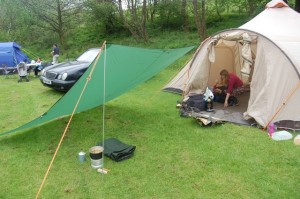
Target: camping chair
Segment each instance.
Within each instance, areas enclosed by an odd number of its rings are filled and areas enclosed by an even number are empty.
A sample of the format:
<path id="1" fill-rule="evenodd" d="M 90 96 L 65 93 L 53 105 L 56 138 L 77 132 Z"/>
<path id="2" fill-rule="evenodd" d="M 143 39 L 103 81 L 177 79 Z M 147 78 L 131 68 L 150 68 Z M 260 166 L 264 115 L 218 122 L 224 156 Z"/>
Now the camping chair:
<path id="1" fill-rule="evenodd" d="M 28 68 L 25 62 L 21 62 L 17 65 L 17 69 L 19 77 L 18 83 L 23 81 L 21 80 L 25 78 L 27 83 L 28 81 L 29 83 Z"/>

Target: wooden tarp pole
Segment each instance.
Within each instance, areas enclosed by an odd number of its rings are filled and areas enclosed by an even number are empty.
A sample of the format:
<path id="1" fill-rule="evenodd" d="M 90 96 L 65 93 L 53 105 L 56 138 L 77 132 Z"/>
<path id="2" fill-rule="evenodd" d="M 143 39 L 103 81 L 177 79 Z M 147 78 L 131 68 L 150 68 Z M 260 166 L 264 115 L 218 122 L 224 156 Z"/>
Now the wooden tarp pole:
<path id="1" fill-rule="evenodd" d="M 42 182 L 36 195 L 36 199 L 38 199 L 40 193 L 46 180 L 52 166 L 59 149 L 65 136 L 69 126 L 76 111 L 82 96 L 85 90 L 87 85 L 91 78 L 92 73 L 93 74 L 95 67 L 98 62 L 99 59 L 106 44 L 106 41 L 104 41 L 101 48 L 100 52 L 98 55 L 86 80 L 86 82 L 78 99 L 70 117 L 68 122 L 66 126 L 59 142 L 56 149 L 51 161 L 45 174 Z"/>

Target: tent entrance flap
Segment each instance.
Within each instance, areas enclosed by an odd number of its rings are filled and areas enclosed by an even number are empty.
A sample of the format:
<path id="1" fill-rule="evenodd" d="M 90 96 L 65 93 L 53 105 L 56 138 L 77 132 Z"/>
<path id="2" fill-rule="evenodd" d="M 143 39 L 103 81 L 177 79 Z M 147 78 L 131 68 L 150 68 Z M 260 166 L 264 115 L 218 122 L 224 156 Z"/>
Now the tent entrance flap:
<path id="1" fill-rule="evenodd" d="M 209 60 L 211 63 L 210 67 L 209 72 L 208 86 L 213 86 L 219 78 L 220 76 L 219 74 L 221 70 L 225 69 L 236 74 L 245 82 L 249 81 L 248 79 L 253 68 L 254 60 L 256 49 L 256 40 L 257 36 L 254 34 L 249 34 L 243 31 L 232 31 L 234 32 L 226 33 L 228 32 L 218 34 L 213 37 L 212 41 L 209 45 Z"/>

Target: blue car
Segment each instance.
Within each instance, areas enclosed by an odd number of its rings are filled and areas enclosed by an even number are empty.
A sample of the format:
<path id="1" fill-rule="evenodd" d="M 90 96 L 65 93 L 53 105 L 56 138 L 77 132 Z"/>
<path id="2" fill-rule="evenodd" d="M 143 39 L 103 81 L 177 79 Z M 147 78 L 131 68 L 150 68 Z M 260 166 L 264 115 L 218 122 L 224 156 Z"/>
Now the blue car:
<path id="1" fill-rule="evenodd" d="M 45 86 L 52 88 L 58 91 L 62 91 L 65 92 L 69 90 L 77 81 L 84 73 L 88 68 L 89 66 L 96 57 L 100 51 L 100 48 L 91 48 L 82 54 L 74 61 L 65 62 L 49 66 L 42 70 L 40 78 L 41 83 Z"/>

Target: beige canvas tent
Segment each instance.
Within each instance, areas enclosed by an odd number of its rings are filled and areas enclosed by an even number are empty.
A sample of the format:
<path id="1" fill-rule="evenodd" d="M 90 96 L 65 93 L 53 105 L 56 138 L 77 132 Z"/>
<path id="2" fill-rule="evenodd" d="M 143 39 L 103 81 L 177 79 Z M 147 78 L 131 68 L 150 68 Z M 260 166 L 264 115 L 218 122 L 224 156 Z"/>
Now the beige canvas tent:
<path id="1" fill-rule="evenodd" d="M 300 14 L 296 12 L 282 1 L 274 0 L 267 4 L 265 10 L 247 23 L 236 29 L 225 30 L 217 33 L 204 41 L 197 50 L 193 57 L 183 69 L 179 73 L 164 89 L 170 91 L 181 93 L 186 96 L 202 93 L 205 91 L 206 87 L 213 86 L 219 75 L 220 70 L 225 69 L 238 75 L 246 82 L 250 71 L 250 66 L 254 65 L 253 76 L 250 86 L 251 90 L 246 106 L 244 116 L 251 117 L 255 119 L 258 124 L 265 127 L 271 122 L 277 122 L 281 126 L 296 129 L 300 129 L 299 125 L 300 117 L 300 56 Z"/>

